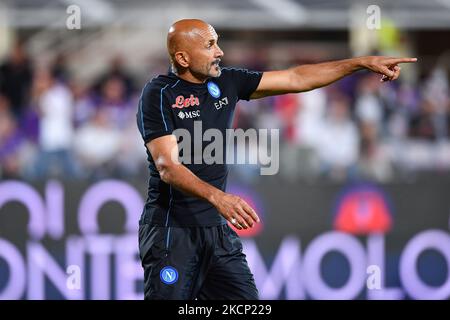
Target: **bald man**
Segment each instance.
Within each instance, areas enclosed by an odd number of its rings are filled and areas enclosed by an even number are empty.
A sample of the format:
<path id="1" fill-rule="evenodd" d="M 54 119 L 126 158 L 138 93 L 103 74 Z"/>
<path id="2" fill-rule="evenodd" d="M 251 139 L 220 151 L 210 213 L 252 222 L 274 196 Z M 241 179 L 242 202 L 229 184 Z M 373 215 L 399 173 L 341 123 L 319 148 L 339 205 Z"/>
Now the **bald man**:
<path id="1" fill-rule="evenodd" d="M 203 151 L 208 144 L 201 140 L 206 129 L 213 128 L 220 130 L 225 138 L 225 132 L 232 122 L 233 112 L 238 99 L 247 100 L 288 93 L 299 93 L 328 85 L 360 69 L 368 69 L 382 75 L 381 81 L 392 81 L 400 76 L 400 63 L 415 62 L 415 58 L 397 58 L 370 56 L 316 64 L 297 66 L 286 70 L 262 72 L 220 67 L 220 61 L 224 54 L 218 44 L 218 35 L 212 26 L 201 20 L 190 19 L 176 22 L 170 27 L 167 38 L 167 47 L 171 63 L 171 72 L 167 75 L 160 75 L 145 85 L 139 103 L 137 123 L 145 144 L 149 163 L 150 175 L 147 200 L 139 224 L 139 242 L 140 256 L 144 270 L 144 299 L 239 299 L 258 300 L 258 291 L 242 250 L 241 240 L 227 222 L 239 229 L 251 228 L 260 221 L 255 211 L 242 198 L 225 192 L 227 173 L 226 164 L 195 160 L 193 154 L 183 155 L 184 162 L 177 161 L 179 153 L 176 130 L 183 129 L 191 134 L 193 146 L 199 143 Z M 195 135 L 195 130 L 201 130 L 201 137 Z"/>

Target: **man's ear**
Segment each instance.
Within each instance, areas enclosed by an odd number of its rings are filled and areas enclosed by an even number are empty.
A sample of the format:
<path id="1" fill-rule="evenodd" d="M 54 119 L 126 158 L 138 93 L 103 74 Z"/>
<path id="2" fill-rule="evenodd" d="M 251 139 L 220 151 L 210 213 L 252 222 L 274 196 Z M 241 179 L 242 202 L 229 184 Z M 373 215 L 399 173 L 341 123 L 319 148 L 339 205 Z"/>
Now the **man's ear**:
<path id="1" fill-rule="evenodd" d="M 187 53 L 183 51 L 181 51 L 175 53 L 175 59 L 180 66 L 184 68 L 187 68 L 189 65 L 189 57 Z"/>

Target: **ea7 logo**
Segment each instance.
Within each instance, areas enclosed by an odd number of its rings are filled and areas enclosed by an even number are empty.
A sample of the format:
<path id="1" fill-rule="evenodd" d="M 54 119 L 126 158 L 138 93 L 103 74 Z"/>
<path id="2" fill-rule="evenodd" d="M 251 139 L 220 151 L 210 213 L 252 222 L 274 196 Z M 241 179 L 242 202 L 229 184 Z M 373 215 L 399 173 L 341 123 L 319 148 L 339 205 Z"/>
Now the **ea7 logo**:
<path id="1" fill-rule="evenodd" d="M 224 106 L 228 105 L 228 101 L 227 97 L 225 97 L 219 100 L 219 101 L 214 103 L 215 106 L 217 110 L 221 109 Z"/>
<path id="2" fill-rule="evenodd" d="M 186 118 L 190 119 L 200 117 L 200 110 L 194 110 L 196 111 L 184 112 L 180 111 L 177 115 L 180 119 L 184 119 Z"/>

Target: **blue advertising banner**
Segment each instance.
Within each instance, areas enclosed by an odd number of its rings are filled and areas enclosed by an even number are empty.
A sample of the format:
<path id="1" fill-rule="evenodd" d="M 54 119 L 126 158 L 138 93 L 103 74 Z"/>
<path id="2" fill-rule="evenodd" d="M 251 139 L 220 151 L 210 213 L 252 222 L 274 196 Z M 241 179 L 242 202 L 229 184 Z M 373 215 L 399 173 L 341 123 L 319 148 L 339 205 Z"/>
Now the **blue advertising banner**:
<path id="1" fill-rule="evenodd" d="M 261 299 L 450 299 L 450 242 L 449 225 L 450 199 L 447 195 L 450 185 L 445 182 L 376 185 L 365 183 L 346 184 L 279 184 L 274 178 L 254 185 L 233 182 L 228 187 L 228 191 L 240 196 L 256 209 L 262 222 L 252 229 L 238 232 L 242 239 L 247 260 L 254 275 Z M 138 222 L 145 200 L 145 183 L 134 181 L 106 180 L 95 182 L 66 183 L 54 180 L 39 184 L 13 180 L 0 182 L 0 299 L 143 299 L 143 273 L 138 254 Z"/>

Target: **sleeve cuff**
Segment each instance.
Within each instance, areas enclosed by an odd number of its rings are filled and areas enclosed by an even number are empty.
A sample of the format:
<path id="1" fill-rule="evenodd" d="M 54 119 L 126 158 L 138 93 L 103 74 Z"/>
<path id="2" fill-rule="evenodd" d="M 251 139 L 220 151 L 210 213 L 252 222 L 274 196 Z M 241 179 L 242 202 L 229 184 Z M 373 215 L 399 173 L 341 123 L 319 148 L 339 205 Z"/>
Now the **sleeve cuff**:
<path id="1" fill-rule="evenodd" d="M 161 131 L 159 132 L 155 132 L 144 137 L 144 142 L 146 143 L 150 142 L 150 141 L 163 136 L 170 135 L 173 133 L 169 131 Z"/>

